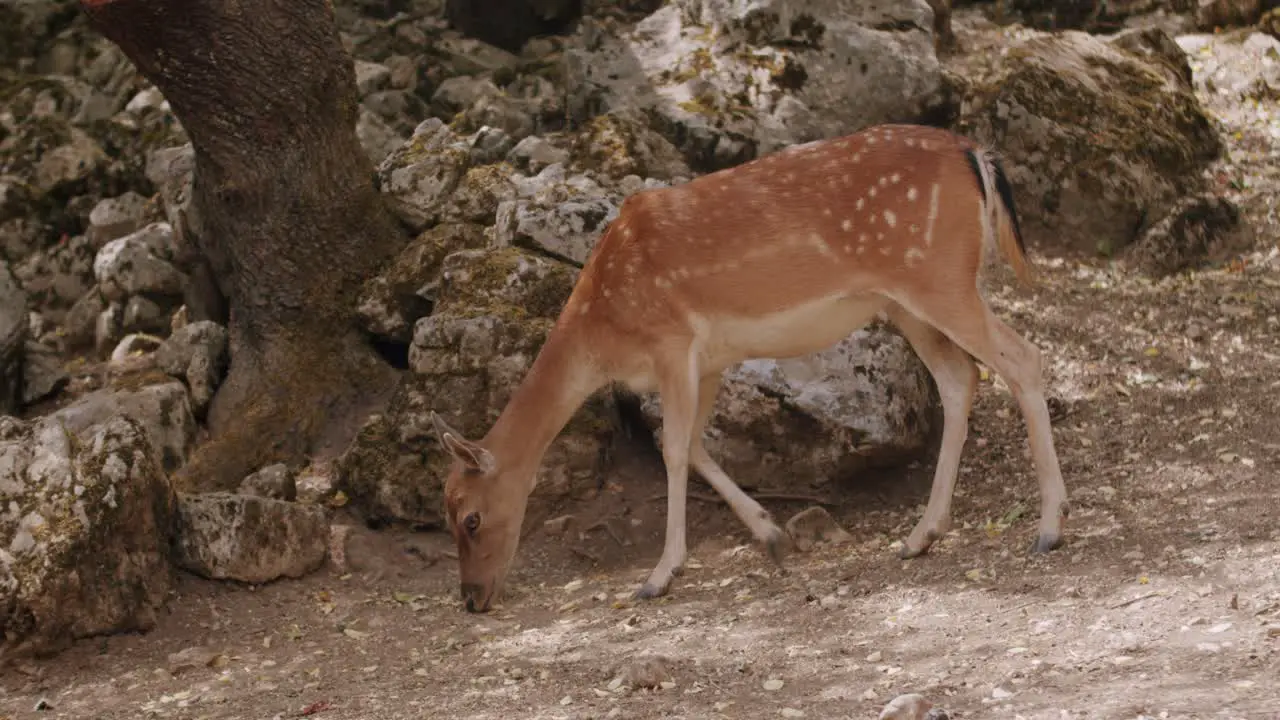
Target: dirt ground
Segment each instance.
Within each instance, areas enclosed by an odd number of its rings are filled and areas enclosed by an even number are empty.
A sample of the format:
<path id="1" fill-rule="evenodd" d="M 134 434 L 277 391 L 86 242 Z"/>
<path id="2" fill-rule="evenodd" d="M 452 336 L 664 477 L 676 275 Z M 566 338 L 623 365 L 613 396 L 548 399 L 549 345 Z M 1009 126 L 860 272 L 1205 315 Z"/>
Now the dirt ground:
<path id="1" fill-rule="evenodd" d="M 1232 177 L 1248 176 L 1240 197 L 1260 236 L 1256 251 L 1221 268 L 1162 282 L 1145 281 L 1105 262 L 1036 257 L 1041 285 L 1030 291 L 994 283 L 989 296 L 998 313 L 1045 350 L 1058 447 L 1072 505 L 1066 546 L 1047 556 L 1030 556 L 1039 502 L 1021 416 L 1001 381 L 986 376 L 976 404 L 954 507 L 955 529 L 921 559 L 900 561 L 894 551 L 924 509 L 933 461 L 824 490 L 823 499 L 853 541 L 789 556 L 785 571 L 772 566 L 724 505 L 699 500 L 691 504 L 690 564 L 667 598 L 644 604 L 627 599 L 661 553 L 663 481 L 653 466 L 631 461 L 594 502 L 557 510 L 577 516 L 569 532 L 559 535 L 533 516 L 504 607 L 484 617 L 462 613 L 447 535 L 353 529 L 346 573 L 331 566 L 303 579 L 249 589 L 182 577 L 158 627 L 148 634 L 85 641 L 51 661 L 26 663 L 0 673 L 0 718 L 472 718 L 872 718 L 898 693 L 920 692 L 955 718 L 1280 718 L 1280 426 L 1276 422 L 1280 384 L 1280 249 L 1276 248 L 1274 118 L 1231 128 Z M 780 521 L 811 503 L 768 501 Z M 631 690 L 617 679 L 651 675 L 658 688 Z"/>

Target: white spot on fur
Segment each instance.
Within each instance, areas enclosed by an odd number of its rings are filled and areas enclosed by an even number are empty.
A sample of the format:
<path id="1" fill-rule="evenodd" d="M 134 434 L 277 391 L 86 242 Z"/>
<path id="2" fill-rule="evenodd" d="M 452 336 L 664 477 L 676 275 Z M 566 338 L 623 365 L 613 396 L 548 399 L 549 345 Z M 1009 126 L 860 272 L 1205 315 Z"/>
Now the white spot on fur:
<path id="1" fill-rule="evenodd" d="M 884 219 L 887 224 L 891 227 L 896 227 L 897 218 L 895 213 L 891 210 L 886 209 L 883 213 Z"/>
<path id="2" fill-rule="evenodd" d="M 918 197 L 918 191 L 914 186 L 910 186 L 907 191 L 907 197 L 908 201 L 914 202 Z"/>
<path id="3" fill-rule="evenodd" d="M 924 240 L 926 247 L 931 247 L 933 240 L 933 234 L 939 210 L 939 203 L 941 187 L 940 183 L 934 183 L 931 188 L 930 193 L 930 201 Z"/>
<path id="4" fill-rule="evenodd" d="M 904 254 L 904 258 L 905 264 L 909 267 L 913 267 L 924 259 L 924 253 L 919 249 L 913 246 L 908 248 Z"/>

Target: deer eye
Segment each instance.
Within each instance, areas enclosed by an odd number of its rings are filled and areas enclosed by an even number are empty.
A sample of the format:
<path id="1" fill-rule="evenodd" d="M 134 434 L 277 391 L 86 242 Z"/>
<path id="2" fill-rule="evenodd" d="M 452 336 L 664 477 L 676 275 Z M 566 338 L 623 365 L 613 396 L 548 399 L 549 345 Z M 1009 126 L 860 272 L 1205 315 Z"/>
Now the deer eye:
<path id="1" fill-rule="evenodd" d="M 463 527 L 469 535 L 473 535 L 479 528 L 481 521 L 479 513 L 475 512 L 471 512 L 463 519 Z"/>

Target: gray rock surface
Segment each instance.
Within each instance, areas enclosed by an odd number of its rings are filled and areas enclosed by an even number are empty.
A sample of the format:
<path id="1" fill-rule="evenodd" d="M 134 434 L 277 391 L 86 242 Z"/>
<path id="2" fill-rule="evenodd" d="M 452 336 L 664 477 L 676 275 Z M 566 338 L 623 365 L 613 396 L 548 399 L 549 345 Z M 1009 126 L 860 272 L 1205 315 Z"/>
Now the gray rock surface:
<path id="1" fill-rule="evenodd" d="M 193 413 L 198 417 L 202 417 L 227 370 L 229 362 L 227 330 L 213 321 L 195 321 L 177 328 L 156 352 L 156 361 L 159 368 L 168 375 L 184 380 L 190 392 Z"/>
<path id="2" fill-rule="evenodd" d="M 83 441 L 92 434 L 97 426 L 118 415 L 129 416 L 143 429 L 163 472 L 173 472 L 185 462 L 195 443 L 196 427 L 186 389 L 179 382 L 167 382 L 162 384 L 146 385 L 133 390 L 107 388 L 85 395 L 73 403 L 57 410 L 51 416 Z"/>
<path id="3" fill-rule="evenodd" d="M 244 478 L 239 487 L 239 493 L 272 499 L 288 501 L 294 501 L 297 496 L 297 491 L 294 472 L 286 465 L 282 463 L 277 463 L 263 468 Z"/>
<path id="4" fill-rule="evenodd" d="M 177 525 L 173 559 L 179 567 L 206 578 L 259 584 L 285 577 L 301 577 L 319 568 L 323 563 L 328 549 L 329 523 L 323 507 L 299 504 L 255 496 L 226 493 L 209 493 L 200 495 L 178 494 Z"/>
<path id="5" fill-rule="evenodd" d="M 112 241 L 103 246 L 94 259 L 93 272 L 103 296 L 109 301 L 125 301 L 130 295 L 143 294 L 159 296 L 180 297 L 186 282 L 185 276 L 170 263 L 175 250 L 172 228 L 168 223 L 153 223 L 138 231 Z"/>
<path id="6" fill-rule="evenodd" d="M 128 418 L 112 417 L 88 431 L 77 441 L 55 416 L 30 423 L 0 417 L 0 488 L 6 501 L 0 509 L 0 626 L 4 636 L 5 654 L 59 649 L 73 640 L 107 633 L 150 629 L 155 623 L 155 611 L 165 599 L 172 577 L 168 551 L 174 496 L 142 426 Z"/>
<path id="7" fill-rule="evenodd" d="M 615 37 L 584 21 L 579 46 L 570 52 L 571 94 L 580 115 L 587 106 L 639 110 L 658 118 L 661 133 L 674 140 L 690 161 L 701 167 L 725 167 L 797 142 L 839 135 L 880 121 L 917 119 L 951 112 L 955 103 L 935 55 L 931 11 L 925 0 L 864 4 L 838 0 L 755 0 L 731 3 L 720 0 L 672 0 L 644 19 L 631 31 Z"/>

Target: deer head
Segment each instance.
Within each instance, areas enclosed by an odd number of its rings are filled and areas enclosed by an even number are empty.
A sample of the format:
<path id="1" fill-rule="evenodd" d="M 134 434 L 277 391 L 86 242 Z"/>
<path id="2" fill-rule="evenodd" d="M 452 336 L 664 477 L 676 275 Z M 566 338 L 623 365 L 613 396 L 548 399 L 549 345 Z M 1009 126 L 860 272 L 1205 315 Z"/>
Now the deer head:
<path id="1" fill-rule="evenodd" d="M 446 520 L 458 553 L 461 594 L 466 610 L 470 612 L 487 612 L 501 594 L 519 539 L 529 493 L 519 491 L 530 484 L 531 470 L 505 466 L 489 449 L 464 437 L 433 412 L 431 416 L 435 432 L 441 444 L 453 456 L 444 487 L 444 497 Z"/>

